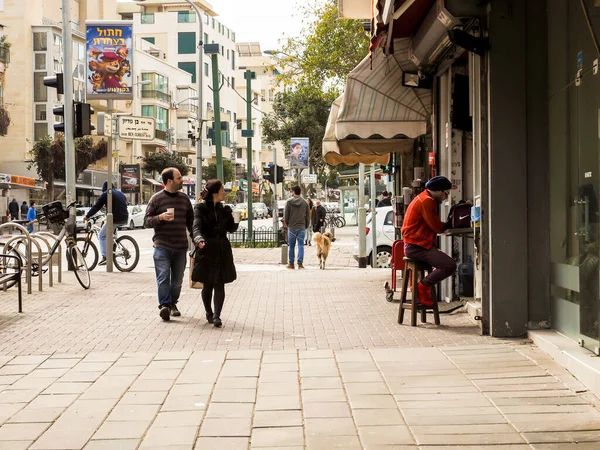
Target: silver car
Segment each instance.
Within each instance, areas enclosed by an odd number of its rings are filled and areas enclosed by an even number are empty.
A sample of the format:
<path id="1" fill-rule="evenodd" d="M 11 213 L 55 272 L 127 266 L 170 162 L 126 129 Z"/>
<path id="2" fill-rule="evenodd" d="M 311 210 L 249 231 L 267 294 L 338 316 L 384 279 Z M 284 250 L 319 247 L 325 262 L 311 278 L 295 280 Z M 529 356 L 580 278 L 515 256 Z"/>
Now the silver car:
<path id="1" fill-rule="evenodd" d="M 259 202 L 257 203 L 253 203 L 252 207 L 253 209 L 253 217 L 258 219 L 267 218 L 269 214 L 268 213 L 268 209 L 265 203 Z"/>

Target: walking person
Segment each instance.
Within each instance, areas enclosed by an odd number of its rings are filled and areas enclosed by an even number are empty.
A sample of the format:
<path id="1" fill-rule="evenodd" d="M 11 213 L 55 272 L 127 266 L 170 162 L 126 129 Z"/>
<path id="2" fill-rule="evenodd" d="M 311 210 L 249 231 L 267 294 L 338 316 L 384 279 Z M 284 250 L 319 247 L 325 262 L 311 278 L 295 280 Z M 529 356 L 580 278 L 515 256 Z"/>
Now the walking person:
<path id="1" fill-rule="evenodd" d="M 21 220 L 25 220 L 27 219 L 28 209 L 29 209 L 26 201 L 23 201 L 22 205 L 21 203 Z"/>
<path id="2" fill-rule="evenodd" d="M 313 231 L 312 227 L 313 219 L 313 214 L 315 210 L 313 201 L 309 198 L 307 198 L 307 202 L 309 206 L 309 226 L 307 227 L 307 231 L 305 241 L 305 245 L 311 246 L 312 244 L 311 243 Z"/>
<path id="3" fill-rule="evenodd" d="M 203 201 L 194 206 L 193 240 L 198 249 L 195 256 L 194 267 L 192 273 L 192 281 L 203 282 L 202 298 L 205 309 L 207 321 L 219 329 L 222 325 L 221 314 L 225 298 L 225 284 L 233 282 L 237 277 L 231 246 L 226 233 L 234 233 L 238 228 L 242 212 L 236 211 L 235 216 L 229 206 L 224 206 L 222 202 L 225 198 L 224 186 L 220 180 L 213 179 L 208 181 L 201 194 Z M 211 307 L 214 299 L 214 313 Z"/>
<path id="4" fill-rule="evenodd" d="M 31 201 L 30 206 L 28 210 L 27 217 L 27 230 L 30 234 L 34 232 L 34 223 L 38 222 L 37 221 L 36 201 Z"/>
<path id="5" fill-rule="evenodd" d="M 313 219 L 313 230 L 315 233 L 320 232 L 324 232 L 325 223 L 327 212 L 324 206 L 323 207 L 318 199 L 316 202 L 316 206 L 315 210 L 313 214 L 314 218 Z"/>
<path id="6" fill-rule="evenodd" d="M 18 220 L 19 216 L 20 208 L 16 198 L 12 198 L 14 199 L 9 203 L 9 207 L 8 208 L 10 213 L 11 219 L 12 220 Z"/>
<path id="7" fill-rule="evenodd" d="M 177 317 L 181 315 L 177 305 L 180 296 L 187 257 L 188 245 L 188 235 L 192 237 L 192 230 L 194 214 L 190 199 L 185 193 L 180 192 L 183 187 L 183 178 L 179 170 L 175 168 L 166 168 L 161 173 L 164 189 L 151 197 L 147 207 L 144 222 L 146 227 L 154 229 L 153 243 L 154 249 L 153 257 L 158 288 L 159 314 L 164 321 L 169 321 L 171 316 Z"/>
<path id="8" fill-rule="evenodd" d="M 118 228 L 127 224 L 128 218 L 127 200 L 125 196 L 120 190 L 116 189 L 111 184 L 112 193 L 113 234 Z M 84 217 L 84 222 L 86 222 L 105 206 L 108 204 L 108 181 L 104 181 L 102 188 L 102 193 L 96 202 Z M 106 265 L 106 255 L 107 251 L 106 247 L 107 233 L 107 222 L 105 222 L 98 236 L 102 258 L 98 265 L 98 266 L 102 266 Z"/>
<path id="9" fill-rule="evenodd" d="M 392 206 L 391 199 L 391 195 L 388 191 L 384 191 L 382 194 L 382 198 L 377 204 L 376 202 L 376 207 L 379 207 Z"/>
<path id="10" fill-rule="evenodd" d="M 297 243 L 298 245 L 298 257 L 297 259 L 298 269 L 304 269 L 303 263 L 304 253 L 304 242 L 308 226 L 310 221 L 308 204 L 301 195 L 301 190 L 299 186 L 294 186 L 291 191 L 293 198 L 288 199 L 285 206 L 284 215 L 284 223 L 288 230 L 288 263 L 286 267 L 289 269 L 294 269 L 295 255 L 295 249 Z"/>

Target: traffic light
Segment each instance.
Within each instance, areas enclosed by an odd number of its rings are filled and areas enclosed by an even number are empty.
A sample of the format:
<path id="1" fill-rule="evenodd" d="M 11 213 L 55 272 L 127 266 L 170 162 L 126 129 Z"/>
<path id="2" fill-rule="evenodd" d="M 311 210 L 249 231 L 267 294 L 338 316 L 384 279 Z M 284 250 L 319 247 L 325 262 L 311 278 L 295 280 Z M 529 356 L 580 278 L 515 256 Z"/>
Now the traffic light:
<path id="1" fill-rule="evenodd" d="M 53 76 L 46 76 L 43 80 L 43 84 L 48 87 L 57 89 L 57 94 L 64 95 L 64 90 L 63 73 L 57 73 Z"/>
<path id="2" fill-rule="evenodd" d="M 275 184 L 283 182 L 284 178 L 284 168 L 281 166 L 277 166 L 276 171 L 274 182 Z"/>
<path id="3" fill-rule="evenodd" d="M 274 178 L 275 168 L 272 164 L 270 166 L 263 168 L 263 178 L 268 181 L 272 183 L 274 183 Z"/>
<path id="4" fill-rule="evenodd" d="M 65 111 L 64 105 L 62 106 L 56 107 L 52 109 L 54 116 L 56 116 L 63 117 L 62 121 L 54 123 L 53 127 L 55 131 L 64 133 L 65 131 L 64 121 Z"/>
<path id="5" fill-rule="evenodd" d="M 192 145 L 193 146 L 197 145 L 196 144 L 196 138 L 195 133 L 193 130 L 189 130 L 187 135 L 188 139 L 191 139 Z"/>
<path id="6" fill-rule="evenodd" d="M 74 102 L 75 123 L 74 126 L 74 138 L 82 137 L 88 135 L 90 135 L 93 130 L 95 130 L 95 126 L 91 122 L 91 117 L 94 113 L 94 111 L 90 104 L 78 102 Z"/>

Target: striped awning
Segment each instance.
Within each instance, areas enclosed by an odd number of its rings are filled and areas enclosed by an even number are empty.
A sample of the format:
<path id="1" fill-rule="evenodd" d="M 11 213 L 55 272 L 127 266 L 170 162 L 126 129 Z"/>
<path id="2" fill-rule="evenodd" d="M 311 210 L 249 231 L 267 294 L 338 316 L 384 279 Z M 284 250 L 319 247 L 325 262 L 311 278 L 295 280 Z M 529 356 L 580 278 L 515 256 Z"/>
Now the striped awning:
<path id="1" fill-rule="evenodd" d="M 432 99 L 431 90 L 402 86 L 402 72 L 416 72 L 417 69 L 408 57 L 409 39 L 395 39 L 393 45 L 393 55 L 385 55 L 381 48 L 377 49 L 372 58 L 368 56 L 349 74 L 344 94 L 335 101 L 332 107 L 323 142 L 323 154 L 325 161 L 331 164 L 354 164 L 361 162 L 368 164 L 376 163 L 385 164 L 389 159 L 389 153 L 412 151 L 414 138 L 426 133 L 427 124 L 432 110 Z"/>

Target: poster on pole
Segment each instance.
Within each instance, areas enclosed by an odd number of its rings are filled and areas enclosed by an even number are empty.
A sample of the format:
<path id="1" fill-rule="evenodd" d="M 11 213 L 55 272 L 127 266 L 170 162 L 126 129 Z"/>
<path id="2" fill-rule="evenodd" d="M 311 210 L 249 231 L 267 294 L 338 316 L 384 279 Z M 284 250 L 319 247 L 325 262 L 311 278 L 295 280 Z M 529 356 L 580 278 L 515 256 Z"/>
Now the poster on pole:
<path id="1" fill-rule="evenodd" d="M 121 174 L 121 191 L 124 193 L 140 193 L 141 179 L 141 172 L 139 164 L 120 164 Z"/>
<path id="2" fill-rule="evenodd" d="M 87 100 L 108 99 L 133 99 L 133 21 L 86 21 L 86 57 L 87 67 L 86 88 Z"/>
<path id="3" fill-rule="evenodd" d="M 296 138 L 292 137 L 290 143 L 290 168 L 309 168 L 309 138 Z"/>

